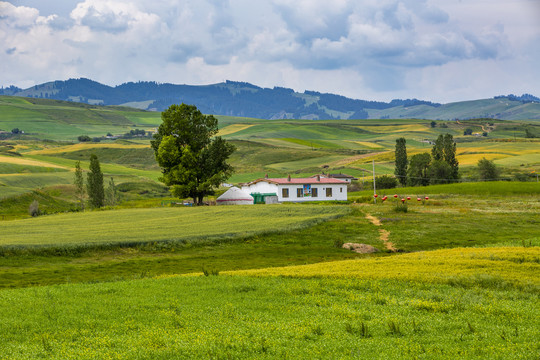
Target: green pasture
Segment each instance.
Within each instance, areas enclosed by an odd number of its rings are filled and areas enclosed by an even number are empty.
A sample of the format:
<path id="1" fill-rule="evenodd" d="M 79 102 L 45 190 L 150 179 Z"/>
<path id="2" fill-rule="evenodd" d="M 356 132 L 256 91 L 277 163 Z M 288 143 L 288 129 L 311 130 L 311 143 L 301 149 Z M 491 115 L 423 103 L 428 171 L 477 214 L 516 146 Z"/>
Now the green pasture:
<path id="1" fill-rule="evenodd" d="M 235 359 L 272 358 L 297 359 L 328 358 L 361 359 L 457 359 L 536 359 L 540 351 L 538 340 L 540 333 L 537 323 L 540 313 L 538 293 L 497 286 L 497 282 L 486 277 L 481 286 L 440 285 L 419 281 L 415 282 L 347 279 L 319 278 L 220 276 L 179 277 L 136 280 L 94 284 L 75 284 L 0 291 L 0 306 L 4 309 L 0 326 L 3 337 L 0 347 L 2 359 L 32 359 L 37 358 L 60 359 L 101 358 L 118 359 L 191 359 L 198 358 Z"/>
<path id="2" fill-rule="evenodd" d="M 210 238 L 222 238 L 234 236 L 243 236 L 272 231 L 298 228 L 314 221 L 321 220 L 345 214 L 349 208 L 340 206 L 281 206 L 230 207 L 217 207 L 133 209 L 65 214 L 5 222 L 0 222 L 0 246 L 60 246 L 64 245 L 81 246 L 92 244 L 137 243 L 146 243 L 158 241 L 187 242 Z"/>
<path id="3" fill-rule="evenodd" d="M 57 185 L 70 184 L 73 182 L 73 174 L 70 172 L 53 172 L 51 173 L 26 173 L 20 174 L 0 175 L 0 199 L 19 194 L 30 192 L 34 189 Z M 2 212 L 0 208 L 0 213 Z"/>
<path id="4" fill-rule="evenodd" d="M 48 167 L 39 166 L 25 165 L 6 163 L 0 163 L 0 176 L 3 174 L 16 174 L 39 173 L 63 172 L 68 171 L 67 169 Z"/>
<path id="5" fill-rule="evenodd" d="M 509 197 L 509 202 L 511 202 L 511 197 L 527 197 L 536 200 L 540 200 L 540 183 L 534 182 L 520 182 L 495 181 L 491 182 L 468 182 L 448 184 L 431 185 L 423 187 L 409 187 L 379 190 L 378 193 L 383 194 L 417 195 L 437 195 L 454 196 L 459 198 L 463 195 L 470 195 L 482 198 L 488 198 L 492 197 L 497 199 L 502 198 Z M 354 198 L 358 196 L 373 196 L 373 190 L 365 190 L 367 191 L 353 192 L 349 192 L 349 198 Z M 468 197 L 463 198 L 464 204 L 474 204 Z"/>
<path id="6" fill-rule="evenodd" d="M 116 134 L 122 134 L 127 132 L 135 126 L 148 127 L 154 127 L 160 123 L 160 114 L 156 113 L 137 111 L 119 107 L 102 107 L 51 100 L 37 99 L 16 99 L 11 97 L 1 96 L 0 101 L 0 129 L 8 131 L 14 128 L 18 128 L 30 136 L 46 139 L 59 140 L 74 140 L 80 135 L 103 136 L 109 132 Z"/>
<path id="7" fill-rule="evenodd" d="M 144 169 L 160 170 L 156 162 L 153 150 L 148 145 L 148 148 L 93 148 L 82 150 L 50 154 L 56 157 L 74 160 L 88 161 L 91 154 L 95 154 L 100 161 L 100 163 L 124 165 L 135 168 Z"/>
<path id="8" fill-rule="evenodd" d="M 514 208 L 501 206 L 489 209 L 485 206 L 474 207 L 475 199 L 470 200 L 472 206 L 449 206 L 447 201 L 429 199 L 433 205 L 424 206 L 413 198 L 409 207 L 409 212 L 397 215 L 391 199 L 387 204 L 378 206 L 378 211 L 373 211 L 373 215 L 377 216 L 382 221 L 384 229 L 390 232 L 389 239 L 396 248 L 406 251 L 414 251 L 447 248 L 478 246 L 491 246 L 504 243 L 518 246 L 532 242 L 536 243 L 539 239 L 540 220 L 537 216 L 540 210 L 538 199 L 525 200 L 515 203 Z"/>
<path id="9" fill-rule="evenodd" d="M 101 163 L 101 169 L 105 176 L 131 176 L 155 180 L 156 181 L 161 175 L 158 170 L 151 170 L 137 169 L 112 163 Z M 81 168 L 85 169 L 89 169 L 89 160 L 82 160 L 68 159 L 54 156 L 42 155 L 25 155 L 29 158 L 47 162 L 62 166 L 69 167 L 74 169 L 77 161 L 80 161 Z"/>
<path id="10" fill-rule="evenodd" d="M 330 164 L 343 159 L 347 156 L 339 155 L 333 155 L 329 156 L 318 157 L 313 159 L 301 160 L 279 163 L 268 165 L 268 167 L 276 171 L 283 173 L 293 173 L 297 171 L 306 172 L 307 169 L 314 173 L 317 173 L 321 171 L 323 165 Z"/>

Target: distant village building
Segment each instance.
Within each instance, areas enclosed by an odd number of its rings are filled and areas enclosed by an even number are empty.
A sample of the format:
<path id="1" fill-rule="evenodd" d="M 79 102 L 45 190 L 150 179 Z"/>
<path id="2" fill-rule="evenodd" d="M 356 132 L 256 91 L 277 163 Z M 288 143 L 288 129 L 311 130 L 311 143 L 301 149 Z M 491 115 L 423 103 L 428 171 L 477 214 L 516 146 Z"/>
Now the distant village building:
<path id="1" fill-rule="evenodd" d="M 225 193 L 218 197 L 216 201 L 217 205 L 250 205 L 254 204 L 254 198 L 250 194 L 243 191 L 236 187 L 230 187 Z"/>
<path id="2" fill-rule="evenodd" d="M 347 181 L 339 179 L 317 175 L 307 178 L 270 178 L 267 177 L 247 183 L 242 186 L 243 191 L 252 195 L 255 199 L 255 203 L 284 202 L 328 201 L 334 200 L 347 201 Z"/>
<path id="3" fill-rule="evenodd" d="M 315 175 L 311 177 L 314 177 L 319 176 L 327 178 L 331 178 L 338 179 L 346 181 L 350 184 L 353 180 L 357 180 L 359 179 L 355 177 L 350 175 L 340 173 L 338 174 L 329 174 Z"/>

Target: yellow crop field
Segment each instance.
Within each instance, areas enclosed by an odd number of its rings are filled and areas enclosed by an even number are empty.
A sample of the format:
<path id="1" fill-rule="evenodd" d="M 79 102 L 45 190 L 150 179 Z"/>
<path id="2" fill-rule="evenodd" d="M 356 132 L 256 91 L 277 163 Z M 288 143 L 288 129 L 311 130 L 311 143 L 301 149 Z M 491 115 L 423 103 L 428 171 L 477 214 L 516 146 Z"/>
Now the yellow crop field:
<path id="1" fill-rule="evenodd" d="M 20 157 L 2 156 L 0 154 L 0 163 L 16 164 L 20 165 L 37 166 L 54 168 L 58 168 L 67 169 L 67 167 L 62 166 L 55 164 L 47 162 L 29 159 L 24 158 Z"/>
<path id="2" fill-rule="evenodd" d="M 72 145 L 42 149 L 28 152 L 28 154 L 33 155 L 40 155 L 55 154 L 67 152 L 73 152 L 82 150 L 93 149 L 105 148 L 110 149 L 129 149 L 148 148 L 150 145 L 140 144 L 132 144 L 128 145 L 124 144 L 107 144 L 85 143 L 80 143 Z"/>
<path id="3" fill-rule="evenodd" d="M 255 125 L 251 124 L 233 124 L 219 130 L 218 134 L 216 135 L 221 136 L 228 135 L 244 130 L 253 126 Z"/>
<path id="4" fill-rule="evenodd" d="M 485 158 L 489 160 L 496 160 L 505 158 L 512 155 L 508 155 L 493 153 L 480 153 L 476 154 L 472 154 L 458 155 L 457 157 L 457 161 L 458 159 L 460 165 L 476 165 L 481 158 Z"/>
<path id="5" fill-rule="evenodd" d="M 372 149 L 380 149 L 384 148 L 384 147 L 376 143 L 364 141 L 350 141 L 352 142 L 359 145 Z"/>
<path id="6" fill-rule="evenodd" d="M 424 132 L 429 130 L 426 125 L 418 124 L 407 124 L 405 125 L 381 126 L 357 126 L 357 128 L 377 133 L 390 133 L 411 132 Z"/>
<path id="7" fill-rule="evenodd" d="M 459 248 L 420 252 L 398 255 L 390 257 L 337 261 L 307 265 L 227 272 L 232 275 L 311 277 L 357 278 L 362 279 L 386 279 L 444 283 L 460 278 L 477 277 L 491 277 L 501 279 L 511 283 L 523 285 L 540 285 L 540 247 L 496 247 L 494 248 Z"/>

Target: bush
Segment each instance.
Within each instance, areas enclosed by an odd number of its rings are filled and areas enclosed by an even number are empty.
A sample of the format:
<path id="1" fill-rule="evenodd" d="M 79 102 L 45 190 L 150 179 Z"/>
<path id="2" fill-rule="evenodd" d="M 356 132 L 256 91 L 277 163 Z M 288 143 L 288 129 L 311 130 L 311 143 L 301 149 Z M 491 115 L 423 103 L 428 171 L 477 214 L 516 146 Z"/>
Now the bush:
<path id="1" fill-rule="evenodd" d="M 387 175 L 384 175 L 376 177 L 376 188 L 379 189 L 389 189 L 396 188 L 397 186 L 397 179 L 393 177 Z"/>
<path id="2" fill-rule="evenodd" d="M 525 182 L 530 180 L 530 176 L 528 174 L 520 173 L 515 173 L 513 176 L 516 181 L 518 181 Z"/>
<path id="3" fill-rule="evenodd" d="M 79 142 L 89 142 L 93 140 L 87 135 L 79 135 L 81 136 L 77 136 L 79 137 L 77 138 Z"/>
<path id="4" fill-rule="evenodd" d="M 465 128 L 464 135 L 472 135 L 472 131 L 474 131 L 470 128 L 467 128 L 466 130 Z"/>
<path id="5" fill-rule="evenodd" d="M 34 201 L 30 204 L 29 209 L 28 211 L 30 216 L 35 217 L 39 216 L 41 213 L 39 208 L 39 204 L 37 200 L 32 200 Z"/>
<path id="6" fill-rule="evenodd" d="M 408 207 L 407 202 L 401 202 L 401 201 L 397 203 L 394 209 L 395 212 L 400 212 L 407 213 L 408 211 Z"/>
<path id="7" fill-rule="evenodd" d="M 477 168 L 478 173 L 481 180 L 495 180 L 499 177 L 500 171 L 496 167 L 493 161 L 482 158 L 482 159 L 478 161 Z"/>

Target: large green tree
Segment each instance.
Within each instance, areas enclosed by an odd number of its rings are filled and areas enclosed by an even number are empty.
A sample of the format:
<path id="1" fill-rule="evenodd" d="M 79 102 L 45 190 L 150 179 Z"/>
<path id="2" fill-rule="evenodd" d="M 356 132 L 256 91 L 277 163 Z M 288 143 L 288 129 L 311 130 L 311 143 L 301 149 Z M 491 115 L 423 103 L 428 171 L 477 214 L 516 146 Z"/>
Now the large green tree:
<path id="1" fill-rule="evenodd" d="M 459 179 L 459 163 L 456 157 L 456 153 L 457 147 L 452 135 L 447 133 L 443 138 L 443 149 L 444 155 L 443 160 L 450 166 L 452 170 L 451 175 L 451 179 L 455 180 Z"/>
<path id="2" fill-rule="evenodd" d="M 429 153 L 419 153 L 421 154 L 416 154 L 411 157 L 408 169 L 408 184 L 412 186 L 424 186 L 429 185 L 430 181 L 428 171 L 431 161 L 431 157 Z"/>
<path id="3" fill-rule="evenodd" d="M 438 170 L 441 170 L 441 165 L 435 162 L 441 161 L 445 163 L 449 166 L 450 170 L 448 177 L 443 179 L 441 178 L 438 180 L 443 180 L 447 182 L 459 179 L 459 165 L 458 161 L 456 157 L 456 145 L 451 134 L 446 133 L 445 135 L 440 134 L 435 142 L 431 152 L 433 160 L 432 165 L 436 164 Z M 437 173 L 437 171 L 432 171 L 431 174 Z"/>
<path id="4" fill-rule="evenodd" d="M 74 180 L 75 190 L 75 194 L 76 198 L 79 203 L 81 210 L 84 210 L 85 200 L 86 190 L 85 192 L 84 183 L 83 172 L 80 166 L 80 161 L 77 161 L 76 164 L 75 169 Z"/>
<path id="5" fill-rule="evenodd" d="M 430 165 L 428 169 L 428 173 L 430 180 L 430 184 L 439 184 L 448 183 L 452 181 L 451 179 L 452 169 L 445 161 L 441 160 L 433 160 Z"/>
<path id="6" fill-rule="evenodd" d="M 94 153 L 90 157 L 90 171 L 87 175 L 87 191 L 90 205 L 95 208 L 101 208 L 104 204 L 104 195 L 103 174 L 101 170 L 100 165 L 98 158 Z"/>
<path id="7" fill-rule="evenodd" d="M 162 170 L 163 176 L 159 179 L 173 189 L 173 194 L 179 198 L 192 197 L 195 204 L 202 204 L 204 196 L 213 194 L 215 188 L 230 177 L 233 171 L 232 166 L 226 162 L 236 147 L 216 135 L 218 131 L 218 121 L 213 115 L 204 115 L 193 105 L 180 104 L 182 105 L 172 105 L 161 114 L 162 122 L 151 143 L 156 159 Z"/>
<path id="8" fill-rule="evenodd" d="M 438 160 L 443 160 L 444 153 L 443 146 L 444 139 L 444 135 L 440 134 L 436 140 L 433 147 L 431 151 L 431 155 L 433 159 L 433 160 L 437 161 Z"/>
<path id="9" fill-rule="evenodd" d="M 406 140 L 404 137 L 396 139 L 395 152 L 395 174 L 399 181 L 401 185 L 405 185 L 407 182 L 407 170 L 408 164 L 406 146 Z"/>

